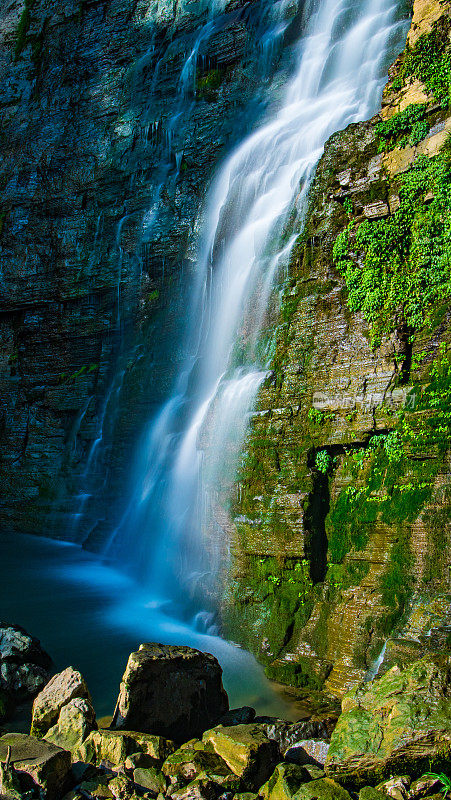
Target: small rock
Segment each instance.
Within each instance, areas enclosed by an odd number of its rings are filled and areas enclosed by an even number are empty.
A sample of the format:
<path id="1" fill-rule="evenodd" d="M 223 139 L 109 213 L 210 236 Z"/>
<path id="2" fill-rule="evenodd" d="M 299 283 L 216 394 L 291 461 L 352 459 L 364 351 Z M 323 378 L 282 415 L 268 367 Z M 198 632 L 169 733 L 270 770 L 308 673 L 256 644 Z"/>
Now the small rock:
<path id="1" fill-rule="evenodd" d="M 329 748 L 329 744 L 321 740 L 301 740 L 286 750 L 284 756 L 287 761 L 298 764 L 313 764 L 317 766 L 323 767 L 326 761 Z"/>
<path id="2" fill-rule="evenodd" d="M 161 772 L 152 767 L 149 768 L 138 768 L 133 771 L 133 779 L 134 783 L 145 790 L 149 790 L 152 794 L 157 795 L 160 793 L 165 794 L 167 786 L 165 777 Z"/>
<path id="3" fill-rule="evenodd" d="M 20 783 L 18 775 L 13 767 L 0 762 L 0 797 L 9 800 L 20 800 L 23 796 L 20 789 Z"/>
<path id="4" fill-rule="evenodd" d="M 189 647 L 143 644 L 138 651 L 130 655 L 123 678 L 112 727 L 119 729 L 129 729 L 152 733 L 182 742 L 199 735 L 223 716 L 228 709 L 228 698 L 222 684 L 222 669 L 214 657 Z"/>
<path id="5" fill-rule="evenodd" d="M 187 785 L 179 788 L 170 795 L 175 800 L 213 800 L 217 795 L 217 787 L 214 782 L 207 779 L 196 779 Z"/>
<path id="6" fill-rule="evenodd" d="M 295 796 L 296 800 L 351 800 L 350 794 L 336 782 L 326 777 L 322 779 L 303 784 Z"/>
<path id="7" fill-rule="evenodd" d="M 256 712 L 254 708 L 247 706 L 241 707 L 241 708 L 229 710 L 221 719 L 219 723 L 225 727 L 240 724 L 247 724 L 251 723 L 255 720 Z"/>
<path id="8" fill-rule="evenodd" d="M 163 762 L 176 748 L 174 743 L 157 736 L 130 731 L 117 731 L 99 730 L 91 733 L 78 749 L 76 755 L 79 760 L 99 766 L 104 762 L 115 767 L 124 765 L 127 757 L 140 751 L 152 759 L 154 766 L 160 766 Z"/>
<path id="9" fill-rule="evenodd" d="M 26 780 L 27 776 L 34 784 L 38 786 L 44 800 L 59 800 L 64 790 L 69 776 L 71 765 L 70 753 L 50 743 L 25 734 L 10 733 L 0 737 L 0 761 L 5 762 L 10 748 L 10 763 L 18 775 L 21 785 L 25 790 L 30 788 L 30 781 Z"/>
<path id="10" fill-rule="evenodd" d="M 243 782 L 251 788 L 258 789 L 270 776 L 280 758 L 279 751 L 276 742 L 269 740 L 266 734 L 264 726 L 254 724 L 225 727 L 220 726 L 204 733 L 203 740 L 212 745 L 216 753 L 221 756 L 235 774 L 242 778 Z"/>
<path id="11" fill-rule="evenodd" d="M 134 790 L 134 785 L 125 775 L 119 774 L 108 782 L 108 788 L 112 795 L 117 800 L 138 800 L 138 796 Z"/>
<path id="12" fill-rule="evenodd" d="M 361 789 L 359 793 L 359 800 L 383 800 L 387 796 L 373 787 L 367 786 Z"/>
<path id="13" fill-rule="evenodd" d="M 71 666 L 53 677 L 33 701 L 31 735 L 38 737 L 44 736 L 58 721 L 61 709 L 75 698 L 84 698 L 92 705 L 89 691 L 82 675 Z"/>
<path id="14" fill-rule="evenodd" d="M 296 793 L 305 781 L 305 774 L 303 768 L 294 764 L 283 764 L 278 764 L 269 780 L 259 789 L 259 796 L 266 800 L 290 800 Z"/>
<path id="15" fill-rule="evenodd" d="M 75 698 L 66 705 L 62 707 L 56 725 L 49 729 L 44 738 L 62 748 L 71 751 L 76 751 L 91 732 L 96 729 L 95 714 L 94 710 L 89 700 L 82 698 Z"/>
<path id="16" fill-rule="evenodd" d="M 108 788 L 108 783 L 111 779 L 111 775 L 98 775 L 90 780 L 83 781 L 79 787 L 83 797 L 90 796 L 96 798 L 113 798 L 113 792 Z"/>
<path id="17" fill-rule="evenodd" d="M 162 766 L 162 773 L 168 777 L 179 777 L 186 782 L 190 782 L 202 775 L 206 775 L 210 779 L 223 786 L 229 778 L 230 785 L 236 787 L 239 782 L 236 776 L 226 762 L 217 753 L 213 752 L 194 750 L 184 748 L 178 750 L 168 757 Z"/>
<path id="18" fill-rule="evenodd" d="M 411 781 L 409 776 L 396 776 L 378 785 L 375 789 L 396 800 L 404 800 L 407 796 Z"/>
<path id="19" fill-rule="evenodd" d="M 411 784 L 408 794 L 409 800 L 417 800 L 417 798 L 422 798 L 440 792 L 442 788 L 441 781 L 435 777 L 431 777 L 427 775 L 424 775 Z"/>

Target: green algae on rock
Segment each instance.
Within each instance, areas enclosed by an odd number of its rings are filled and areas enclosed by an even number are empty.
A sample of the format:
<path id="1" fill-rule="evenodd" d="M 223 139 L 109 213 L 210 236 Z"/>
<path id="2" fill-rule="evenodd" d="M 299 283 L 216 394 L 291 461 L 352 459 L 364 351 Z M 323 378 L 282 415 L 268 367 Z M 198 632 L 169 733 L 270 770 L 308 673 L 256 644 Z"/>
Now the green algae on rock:
<path id="1" fill-rule="evenodd" d="M 379 679 L 357 687 L 343 698 L 343 711 L 332 737 L 325 768 L 329 776 L 358 787 L 401 772 L 418 778 L 426 769 L 439 768 L 448 761 L 451 750 L 451 661 L 449 656 L 427 656 L 402 669 L 395 666 Z"/>

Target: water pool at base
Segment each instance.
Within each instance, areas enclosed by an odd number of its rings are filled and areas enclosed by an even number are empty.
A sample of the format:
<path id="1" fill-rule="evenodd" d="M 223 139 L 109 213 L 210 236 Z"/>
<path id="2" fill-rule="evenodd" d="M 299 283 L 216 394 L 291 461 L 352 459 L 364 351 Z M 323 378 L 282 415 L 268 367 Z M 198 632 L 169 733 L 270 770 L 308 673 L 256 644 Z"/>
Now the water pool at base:
<path id="1" fill-rule="evenodd" d="M 231 707 L 250 705 L 257 709 L 257 713 L 294 719 L 296 715 L 291 707 L 276 692 L 253 657 L 242 649 L 218 637 L 201 633 L 185 623 L 169 617 L 158 604 L 151 600 L 148 592 L 95 556 L 74 545 L 27 535 L 0 534 L 0 621 L 22 625 L 30 634 L 38 638 L 53 659 L 58 671 L 70 665 L 80 670 L 88 684 L 98 716 L 113 714 L 120 682 L 129 654 L 143 642 L 155 641 L 167 644 L 184 644 L 214 654 L 223 668 L 223 682 L 228 693 Z"/>

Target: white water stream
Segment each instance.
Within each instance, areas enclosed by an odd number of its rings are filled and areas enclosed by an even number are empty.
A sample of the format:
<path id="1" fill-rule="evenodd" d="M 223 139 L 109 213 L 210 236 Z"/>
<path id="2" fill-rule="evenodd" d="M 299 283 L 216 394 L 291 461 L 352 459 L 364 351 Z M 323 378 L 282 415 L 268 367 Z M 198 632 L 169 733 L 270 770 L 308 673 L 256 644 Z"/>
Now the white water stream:
<path id="1" fill-rule="evenodd" d="M 134 570 L 140 570 L 155 597 L 189 609 L 188 596 L 216 574 L 225 547 L 223 530 L 217 526 L 217 541 L 204 541 L 202 533 L 210 505 L 205 495 L 203 460 L 208 468 L 208 486 L 220 485 L 225 470 L 232 475 L 245 434 L 248 417 L 267 367 L 257 356 L 258 342 L 270 298 L 281 269 L 287 263 L 294 240 L 293 229 L 300 230 L 310 182 L 327 138 L 334 132 L 373 115 L 379 104 L 389 61 L 402 46 L 406 22 L 399 19 L 397 0 L 306 0 L 304 36 L 293 48 L 295 68 L 283 94 L 279 93 L 263 124 L 244 140 L 218 170 L 202 213 L 202 236 L 190 314 L 191 328 L 185 365 L 169 398 L 152 422 L 139 453 L 134 495 L 124 516 L 107 545 L 108 555 L 133 563 Z M 184 86 L 193 80 L 197 50 L 192 50 L 182 75 Z M 285 3 L 280 3 L 282 29 Z M 197 607 L 203 607 L 198 595 Z"/>

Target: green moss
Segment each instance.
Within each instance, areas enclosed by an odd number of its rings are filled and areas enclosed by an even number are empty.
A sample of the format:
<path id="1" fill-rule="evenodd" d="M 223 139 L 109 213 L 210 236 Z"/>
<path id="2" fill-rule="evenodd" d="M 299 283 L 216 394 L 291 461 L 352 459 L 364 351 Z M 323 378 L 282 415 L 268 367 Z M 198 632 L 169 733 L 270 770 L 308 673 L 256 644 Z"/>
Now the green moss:
<path id="1" fill-rule="evenodd" d="M 196 81 L 196 97 L 210 101 L 216 100 L 217 91 L 220 87 L 224 79 L 224 74 L 222 70 L 215 68 L 198 75 Z"/>
<path id="2" fill-rule="evenodd" d="M 17 62 L 23 50 L 27 43 L 27 36 L 31 21 L 31 10 L 36 0 L 25 0 L 25 4 L 20 18 L 16 36 L 16 40 L 14 54 L 14 60 Z"/>
<path id="3" fill-rule="evenodd" d="M 427 327 L 438 304 L 448 302 L 451 295 L 451 172 L 449 155 L 443 153 L 433 159 L 419 158 L 408 174 L 402 180 L 399 192 L 400 208 L 387 219 L 374 221 L 366 220 L 356 227 L 352 222 L 338 237 L 333 252 L 335 264 L 344 277 L 348 293 L 347 302 L 351 311 L 361 311 L 370 324 L 373 347 L 379 346 L 382 336 L 404 326 L 412 334 Z M 434 194 L 432 202 L 425 202 L 425 196 Z M 358 257 L 356 253 L 363 254 L 363 267 Z"/>
<path id="4" fill-rule="evenodd" d="M 434 24 L 431 32 L 422 35 L 411 49 L 407 49 L 402 68 L 401 74 L 403 79 L 407 77 L 415 77 L 422 82 L 430 93 L 445 106 L 449 105 L 451 78 L 451 52 L 449 38 L 451 23 L 448 17 L 444 15 Z"/>
<path id="5" fill-rule="evenodd" d="M 396 145 L 403 147 L 416 145 L 425 138 L 429 131 L 429 125 L 427 120 L 428 114 L 428 108 L 426 104 L 411 104 L 403 111 L 380 123 L 375 126 L 375 132 L 379 140 L 379 152 L 387 152 L 392 149 Z"/>

